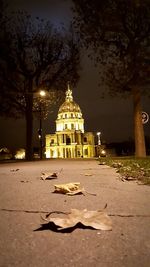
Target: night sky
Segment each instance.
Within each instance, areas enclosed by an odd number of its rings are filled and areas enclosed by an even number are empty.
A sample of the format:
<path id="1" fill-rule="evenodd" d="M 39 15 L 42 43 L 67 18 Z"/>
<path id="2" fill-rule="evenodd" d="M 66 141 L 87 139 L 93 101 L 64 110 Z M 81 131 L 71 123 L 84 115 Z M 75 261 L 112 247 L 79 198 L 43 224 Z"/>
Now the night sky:
<path id="1" fill-rule="evenodd" d="M 75 89 L 72 87 L 74 99 L 79 105 L 82 111 L 85 122 L 85 131 L 92 131 L 94 132 L 101 131 L 101 135 L 102 141 L 110 142 L 119 141 L 117 142 L 133 139 L 133 119 L 132 98 L 123 99 L 119 98 L 111 98 L 109 97 L 102 99 L 101 94 L 102 88 L 98 85 L 99 81 L 98 76 L 98 70 L 96 70 L 93 63 L 88 58 L 84 51 L 81 61 L 82 70 L 80 72 L 80 79 Z M 25 9 L 33 15 L 49 19 L 53 23 L 58 27 L 61 22 L 67 24 L 71 17 L 70 4 L 71 0 L 32 0 L 28 1 L 24 0 L 9 0 L 12 9 Z M 21 120 L 5 119 L 0 117 L 0 123 L 1 127 L 0 134 L 0 147 L 6 146 L 12 148 L 21 147 L 25 147 L 25 120 Z M 58 105 L 53 112 L 49 114 L 48 119 L 43 122 L 43 133 L 51 133 L 55 132 L 55 122 L 57 115 Z M 145 97 L 142 101 L 143 111 L 146 111 L 150 116 L 150 99 Z M 34 145 L 36 146 L 38 143 L 37 128 L 38 130 L 38 122 L 36 119 L 35 122 Z M 150 121 L 144 125 L 145 135 L 150 137 Z"/>

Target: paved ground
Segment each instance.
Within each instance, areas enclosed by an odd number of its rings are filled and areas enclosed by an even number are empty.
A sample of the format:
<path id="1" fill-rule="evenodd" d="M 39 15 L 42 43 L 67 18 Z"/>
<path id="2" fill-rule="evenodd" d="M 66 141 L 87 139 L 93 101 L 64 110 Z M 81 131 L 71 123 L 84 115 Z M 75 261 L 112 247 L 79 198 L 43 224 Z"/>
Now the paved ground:
<path id="1" fill-rule="evenodd" d="M 87 267 L 91 266 L 114 267 L 146 267 L 150 266 L 150 187 L 136 184 L 135 182 L 124 182 L 120 180 L 114 169 L 106 166 L 98 165 L 98 161 L 94 160 L 85 160 L 55 160 L 2 164 L 0 166 L 0 266 L 3 267 L 13 266 L 18 267 L 54 267 L 70 266 L 74 267 L 83 266 Z M 72 208 L 95 210 L 103 209 L 106 203 L 108 205 L 106 210 L 112 220 L 113 226 L 112 231 L 103 231 L 87 229 L 76 229 L 69 233 L 59 233 L 51 230 L 35 231 L 41 224 L 41 213 L 44 217 L 44 212 L 48 212 L 56 210 L 64 211 L 68 211 Z M 54 189 L 53 183 L 66 183 L 68 182 L 80 182 L 88 192 L 96 193 L 96 197 L 88 194 L 84 195 L 69 196 L 52 193 Z M 58 176 L 58 180 L 44 181 L 40 179 L 41 173 L 45 171 L 60 172 Z M 90 177 L 84 174 L 92 174 Z M 18 171 L 12 171 L 18 169 Z"/>

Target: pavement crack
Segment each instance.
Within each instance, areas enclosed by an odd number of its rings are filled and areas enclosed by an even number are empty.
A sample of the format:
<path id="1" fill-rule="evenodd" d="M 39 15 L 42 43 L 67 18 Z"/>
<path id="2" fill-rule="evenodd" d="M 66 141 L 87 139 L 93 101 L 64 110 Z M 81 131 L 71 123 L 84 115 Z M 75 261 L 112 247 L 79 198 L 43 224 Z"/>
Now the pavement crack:
<path id="1" fill-rule="evenodd" d="M 14 209 L 8 209 L 2 208 L 4 209 L 0 209 L 0 211 L 11 212 L 18 212 L 22 213 L 20 212 L 27 213 L 47 213 L 50 211 L 46 211 L 32 210 L 28 210 Z"/>
<path id="2" fill-rule="evenodd" d="M 108 216 L 117 217 L 150 217 L 150 214 L 108 214 Z"/>
<path id="3" fill-rule="evenodd" d="M 29 210 L 15 209 L 11 209 L 1 208 L 0 211 L 5 212 L 12 212 L 16 213 L 14 212 L 31 213 L 37 213 L 41 214 L 41 213 L 45 214 L 50 213 L 49 211 L 35 210 Z M 117 217 L 150 217 L 150 214 L 122 214 L 112 213 L 108 213 L 108 216 Z M 59 211 L 54 211 L 57 212 Z"/>

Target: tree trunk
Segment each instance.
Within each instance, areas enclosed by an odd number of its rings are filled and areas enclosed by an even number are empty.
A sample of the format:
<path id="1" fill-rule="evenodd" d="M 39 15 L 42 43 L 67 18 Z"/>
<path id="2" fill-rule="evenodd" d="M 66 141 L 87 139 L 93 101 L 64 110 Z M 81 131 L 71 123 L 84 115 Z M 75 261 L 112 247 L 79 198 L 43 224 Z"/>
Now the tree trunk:
<path id="1" fill-rule="evenodd" d="M 134 128 L 135 146 L 135 156 L 138 157 L 146 157 L 146 152 L 145 141 L 144 130 L 142 122 L 142 118 L 141 101 L 141 94 L 139 89 L 135 88 L 133 90 L 133 103 L 134 121 Z"/>
<path id="2" fill-rule="evenodd" d="M 32 112 L 33 108 L 33 98 L 32 93 L 30 94 L 31 93 L 27 94 L 26 99 L 26 160 L 31 161 L 33 158 L 33 116 Z"/>

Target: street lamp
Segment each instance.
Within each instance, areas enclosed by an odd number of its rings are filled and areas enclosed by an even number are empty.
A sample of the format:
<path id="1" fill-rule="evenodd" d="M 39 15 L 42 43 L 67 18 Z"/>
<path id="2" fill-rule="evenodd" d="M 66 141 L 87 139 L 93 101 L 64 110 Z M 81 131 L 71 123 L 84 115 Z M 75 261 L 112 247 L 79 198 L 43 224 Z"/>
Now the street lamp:
<path id="1" fill-rule="evenodd" d="M 98 140 L 98 144 L 100 147 L 101 143 L 100 137 L 101 133 L 102 132 L 97 132 Z"/>
<path id="2" fill-rule="evenodd" d="M 43 90 L 39 90 L 41 91 L 39 93 L 41 97 L 44 97 L 46 94 L 47 93 Z"/>
<path id="3" fill-rule="evenodd" d="M 100 138 L 101 132 L 97 132 L 98 141 L 97 150 L 97 154 L 100 158 L 100 153 L 101 139 Z"/>
<path id="4" fill-rule="evenodd" d="M 43 149 L 42 134 L 42 109 L 41 100 L 44 96 L 45 98 L 46 92 L 44 90 L 40 90 L 39 94 L 41 98 L 39 102 L 39 111 L 40 123 L 38 133 L 38 135 L 40 143 L 40 159 L 42 159 L 43 155 Z"/>

